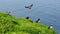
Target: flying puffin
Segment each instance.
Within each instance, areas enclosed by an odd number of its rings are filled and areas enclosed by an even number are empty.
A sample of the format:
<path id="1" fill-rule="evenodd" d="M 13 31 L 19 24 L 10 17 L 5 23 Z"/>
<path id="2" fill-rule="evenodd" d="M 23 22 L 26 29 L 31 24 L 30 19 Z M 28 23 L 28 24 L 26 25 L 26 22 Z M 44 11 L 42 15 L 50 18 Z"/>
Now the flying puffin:
<path id="1" fill-rule="evenodd" d="M 25 6 L 25 8 L 31 9 L 33 5 L 32 3 L 30 6 Z"/>

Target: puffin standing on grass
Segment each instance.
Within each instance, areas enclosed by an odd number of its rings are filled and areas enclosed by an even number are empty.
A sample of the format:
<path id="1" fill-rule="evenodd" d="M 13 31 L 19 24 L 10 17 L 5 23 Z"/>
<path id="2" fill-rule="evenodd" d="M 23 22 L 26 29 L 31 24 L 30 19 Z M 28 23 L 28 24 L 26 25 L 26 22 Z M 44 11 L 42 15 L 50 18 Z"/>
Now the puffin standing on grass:
<path id="1" fill-rule="evenodd" d="M 52 29 L 53 28 L 53 24 L 51 24 L 48 28 L 48 29 Z"/>
<path id="2" fill-rule="evenodd" d="M 39 23 L 40 22 L 40 18 L 39 17 L 36 21 L 36 23 Z"/>
<path id="3" fill-rule="evenodd" d="M 33 23 L 33 21 L 29 19 L 31 17 L 26 17 L 26 19 L 27 19 L 31 22 Z"/>
<path id="4" fill-rule="evenodd" d="M 26 17 L 26 19 L 29 19 L 29 17 Z"/>
<path id="5" fill-rule="evenodd" d="M 30 6 L 25 6 L 25 8 L 31 9 L 33 5 L 32 3 Z"/>

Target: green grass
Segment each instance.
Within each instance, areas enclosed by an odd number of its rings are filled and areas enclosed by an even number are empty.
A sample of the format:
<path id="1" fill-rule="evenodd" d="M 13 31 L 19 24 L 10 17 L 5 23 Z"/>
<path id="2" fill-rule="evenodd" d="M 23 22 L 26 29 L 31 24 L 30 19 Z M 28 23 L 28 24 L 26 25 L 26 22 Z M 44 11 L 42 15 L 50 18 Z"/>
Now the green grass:
<path id="1" fill-rule="evenodd" d="M 48 26 L 45 25 L 40 23 L 34 23 L 36 22 L 32 23 L 31 20 L 28 20 L 24 18 L 18 18 L 14 17 L 11 15 L 4 13 L 0 12 L 0 34 L 56 34 L 56 33 L 54 29 L 48 29 Z"/>

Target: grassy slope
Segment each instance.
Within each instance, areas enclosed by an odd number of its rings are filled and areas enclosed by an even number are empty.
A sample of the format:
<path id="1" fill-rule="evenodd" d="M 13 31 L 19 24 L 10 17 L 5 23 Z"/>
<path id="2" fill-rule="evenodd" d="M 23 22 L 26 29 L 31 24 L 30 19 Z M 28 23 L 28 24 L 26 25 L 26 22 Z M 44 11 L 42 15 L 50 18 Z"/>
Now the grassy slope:
<path id="1" fill-rule="evenodd" d="M 36 23 L 32 23 L 31 21 L 24 18 L 17 18 L 13 17 L 10 15 L 3 13 L 0 12 L 0 34 L 5 34 L 3 33 L 8 34 L 56 34 L 54 30 L 55 29 L 48 29 L 48 27 L 42 24 Z"/>

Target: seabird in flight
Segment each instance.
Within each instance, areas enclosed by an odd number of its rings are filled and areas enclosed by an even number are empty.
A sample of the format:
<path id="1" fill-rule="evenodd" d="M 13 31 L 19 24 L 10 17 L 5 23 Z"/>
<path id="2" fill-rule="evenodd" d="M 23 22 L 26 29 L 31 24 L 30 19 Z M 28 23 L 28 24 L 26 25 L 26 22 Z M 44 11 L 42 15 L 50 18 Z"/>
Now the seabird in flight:
<path id="1" fill-rule="evenodd" d="M 30 6 L 25 6 L 25 8 L 31 9 L 33 5 L 32 3 Z"/>

